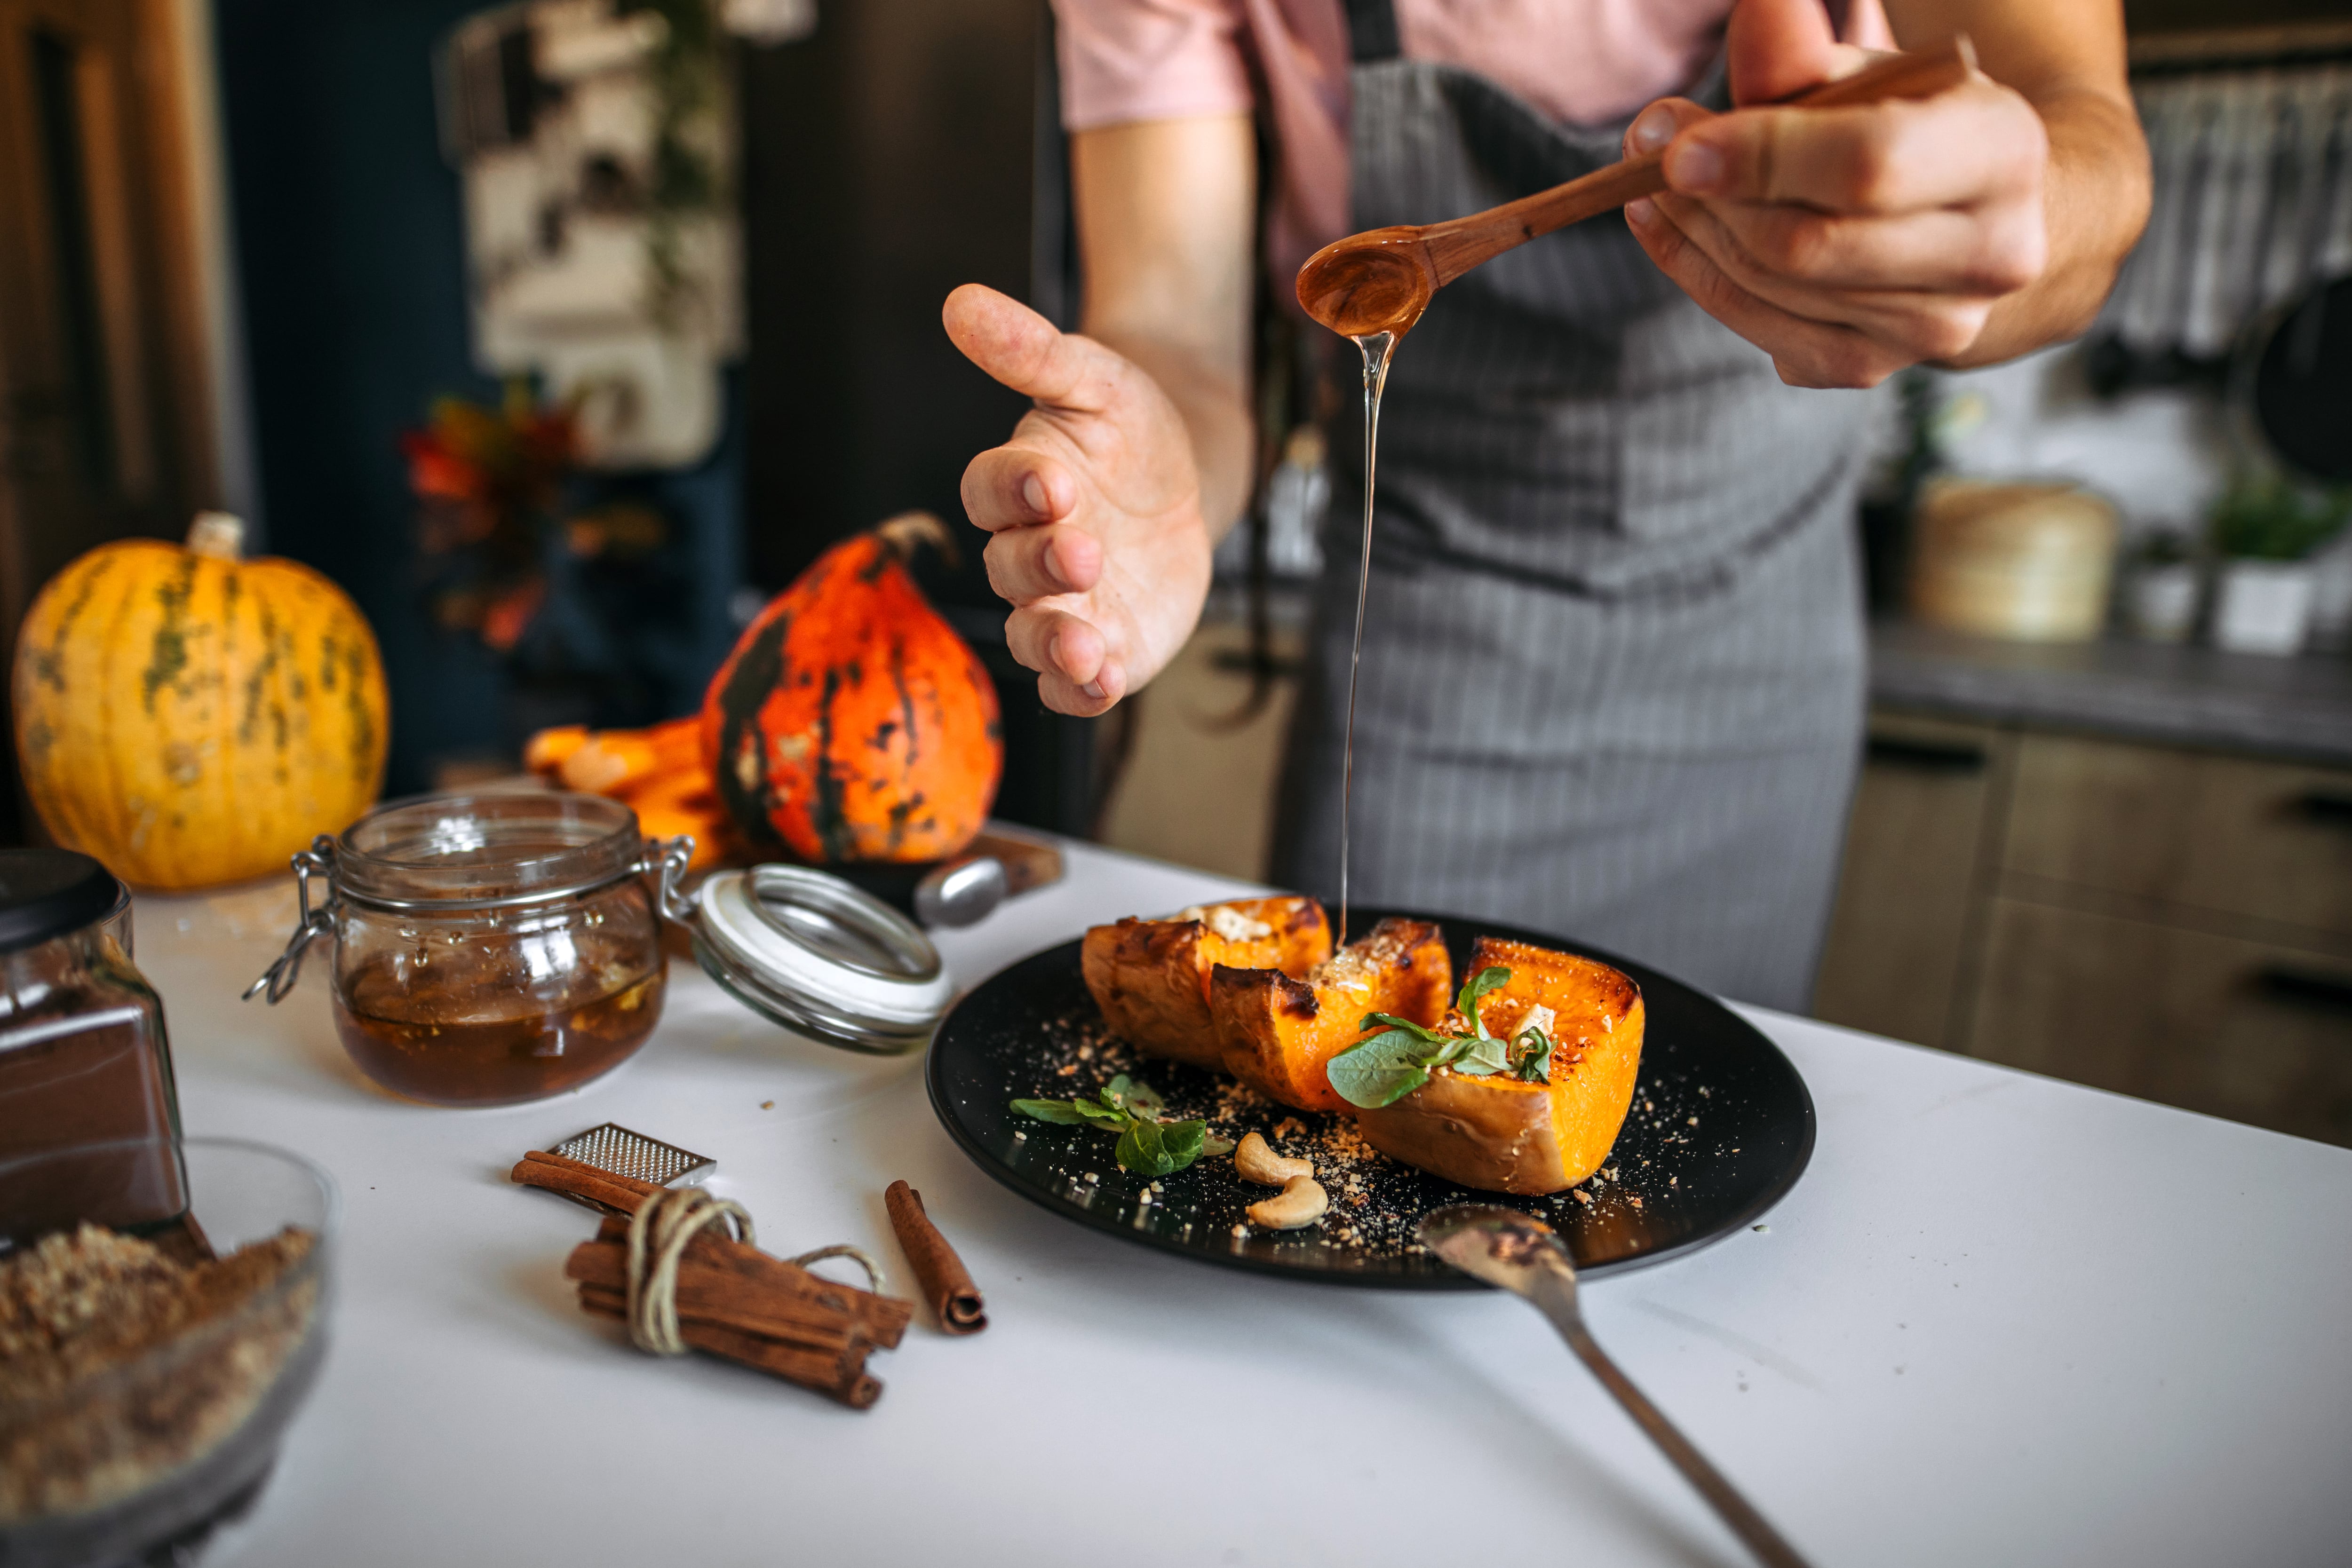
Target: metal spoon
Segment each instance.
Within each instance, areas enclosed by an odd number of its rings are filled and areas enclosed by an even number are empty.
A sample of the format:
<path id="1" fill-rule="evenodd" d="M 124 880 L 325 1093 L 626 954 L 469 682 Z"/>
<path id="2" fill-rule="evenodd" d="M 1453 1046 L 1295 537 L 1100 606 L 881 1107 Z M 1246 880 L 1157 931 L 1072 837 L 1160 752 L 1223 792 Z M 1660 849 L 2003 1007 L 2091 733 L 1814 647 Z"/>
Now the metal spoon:
<path id="1" fill-rule="evenodd" d="M 1805 1561 L 1633 1385 L 1589 1334 L 1577 1301 L 1577 1277 L 1565 1248 L 1550 1227 L 1517 1210 L 1489 1206 L 1453 1206 L 1425 1215 L 1417 1227 L 1420 1239 L 1446 1262 L 1475 1278 L 1524 1297 L 1541 1310 L 1580 1358 L 1758 1558 L 1771 1568 L 1807 1568 Z"/>
<path id="2" fill-rule="evenodd" d="M 1383 331 L 1400 337 L 1417 321 L 1436 290 L 1491 258 L 1547 233 L 1665 190 L 1661 154 L 1654 153 L 1610 164 L 1585 176 L 1486 211 L 1433 225 L 1387 226 L 1341 238 L 1316 253 L 1301 268 L 1295 286 L 1298 301 L 1309 317 L 1343 336 L 1359 339 Z M 1785 99 L 1788 106 L 1827 108 L 1932 96 L 1968 81 L 1976 61 L 1965 35 L 1925 50 L 1886 56 L 1853 73 Z"/>
<path id="3" fill-rule="evenodd" d="M 916 885 L 912 899 L 918 922 L 927 928 L 958 928 L 974 925 L 994 910 L 1012 891 L 1006 866 L 993 855 L 978 855 L 945 863 L 929 873 Z"/>

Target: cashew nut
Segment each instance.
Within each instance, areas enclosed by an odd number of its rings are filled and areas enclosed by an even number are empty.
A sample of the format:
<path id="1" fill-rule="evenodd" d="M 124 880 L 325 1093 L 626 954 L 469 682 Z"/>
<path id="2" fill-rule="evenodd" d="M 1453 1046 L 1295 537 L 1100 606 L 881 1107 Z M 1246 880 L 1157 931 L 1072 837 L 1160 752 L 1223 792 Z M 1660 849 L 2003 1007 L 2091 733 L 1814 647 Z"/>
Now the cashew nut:
<path id="1" fill-rule="evenodd" d="M 1245 1180 L 1271 1186 L 1281 1186 L 1295 1176 L 1312 1176 L 1313 1164 L 1306 1159 L 1283 1157 L 1276 1155 L 1260 1134 L 1252 1131 L 1237 1145 L 1233 1156 L 1236 1173 Z"/>
<path id="2" fill-rule="evenodd" d="M 1308 1175 L 1292 1176 L 1279 1194 L 1251 1206 L 1246 1212 L 1251 1222 L 1270 1229 L 1286 1229 L 1300 1228 L 1314 1223 L 1325 1214 L 1329 1204 L 1324 1188 Z"/>

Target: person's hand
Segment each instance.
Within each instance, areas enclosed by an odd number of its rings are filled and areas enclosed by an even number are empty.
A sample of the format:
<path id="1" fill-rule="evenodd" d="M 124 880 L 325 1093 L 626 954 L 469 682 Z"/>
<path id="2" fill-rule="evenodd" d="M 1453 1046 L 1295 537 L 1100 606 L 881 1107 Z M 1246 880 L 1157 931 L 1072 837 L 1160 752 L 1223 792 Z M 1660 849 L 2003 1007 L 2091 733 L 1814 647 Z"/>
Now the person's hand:
<path id="1" fill-rule="evenodd" d="M 1090 339 L 1059 331 L 1033 310 L 982 285 L 964 285 L 949 296 L 942 317 L 950 339 L 982 371 L 1035 402 L 1007 444 L 974 457 L 962 476 L 961 497 L 971 521 L 992 534 L 984 556 L 992 589 L 1014 606 L 1005 630 L 1013 657 L 1039 674 L 1039 695 L 1048 707 L 1079 716 L 1099 714 L 1154 676 L 1191 635 L 1211 581 L 1211 555 L 1192 447 L 1182 417 L 1151 378 L 1129 361 Z"/>
<path id="2" fill-rule="evenodd" d="M 1806 387 L 1870 387 L 1911 363 L 1958 360 L 1977 341 L 1995 304 L 2040 277 L 2048 252 L 2042 194 L 2049 143 L 2042 120 L 2025 98 L 1981 75 L 1931 99 L 1823 110 L 1751 108 L 1716 116 L 1686 99 L 1663 99 L 1644 110 L 1626 134 L 1628 154 L 1664 150 L 1668 193 L 1628 206 L 1629 226 L 1654 262 L 1711 315 L 1770 354 L 1784 382 Z M 1835 41 L 1820 0 L 1739 0 L 1730 21 L 1727 52 L 1734 104 L 1762 104 L 1850 72 L 1871 57 Z"/>

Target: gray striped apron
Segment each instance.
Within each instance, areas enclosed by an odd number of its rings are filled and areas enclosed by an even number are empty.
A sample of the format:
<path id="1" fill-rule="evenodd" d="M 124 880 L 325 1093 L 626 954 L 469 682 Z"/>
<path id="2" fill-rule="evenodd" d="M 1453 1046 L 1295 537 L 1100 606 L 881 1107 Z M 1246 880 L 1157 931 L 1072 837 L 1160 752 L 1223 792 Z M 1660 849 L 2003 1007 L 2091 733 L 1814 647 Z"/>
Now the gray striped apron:
<path id="1" fill-rule="evenodd" d="M 1374 541 L 1357 725 L 1352 876 L 1355 902 L 1512 922 L 1613 950 L 1729 997 L 1795 1010 L 1807 1009 L 1860 751 L 1865 652 L 1853 519 L 1867 415 L 1864 394 L 1789 389 L 1763 353 L 1708 317 L 1653 267 L 1618 218 L 1601 218 L 1522 246 L 1444 289 L 1396 352 L 1381 414 Z M 1623 128 L 1566 129 L 1473 72 L 1397 57 L 1384 5 L 1349 0 L 1357 43 L 1351 131 L 1355 226 L 1436 222 L 1534 192 L 1616 159 Z M 1360 373 L 1352 347 L 1339 344 L 1331 505 L 1303 688 L 1286 758 L 1276 843 L 1276 881 L 1329 897 L 1337 894 L 1341 746 L 1361 514 Z"/>

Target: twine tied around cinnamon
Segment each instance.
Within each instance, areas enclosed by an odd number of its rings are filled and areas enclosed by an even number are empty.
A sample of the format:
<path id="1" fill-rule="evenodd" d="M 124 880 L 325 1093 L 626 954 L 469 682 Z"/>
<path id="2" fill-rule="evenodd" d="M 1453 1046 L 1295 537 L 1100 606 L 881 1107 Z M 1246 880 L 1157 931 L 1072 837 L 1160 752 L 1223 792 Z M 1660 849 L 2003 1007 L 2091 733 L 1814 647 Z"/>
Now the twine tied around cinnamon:
<path id="1" fill-rule="evenodd" d="M 749 1246 L 755 1242 L 752 1217 L 740 1205 L 698 1187 L 657 1190 L 638 1207 L 631 1218 L 626 1239 L 626 1322 L 630 1337 L 640 1349 L 658 1355 L 684 1355 L 690 1348 L 680 1334 L 676 1298 L 679 1260 L 688 1242 L 703 1228 L 722 1219 L 732 1220 L 735 1239 Z"/>
<path id="2" fill-rule="evenodd" d="M 730 1221 L 737 1240 L 747 1246 L 756 1244 L 753 1220 L 744 1207 L 698 1187 L 655 1190 L 631 1215 L 626 1241 L 626 1322 L 632 1342 L 649 1354 L 670 1356 L 685 1354 L 692 1348 L 682 1336 L 677 1303 L 678 1270 L 686 1247 L 704 1228 L 722 1220 Z M 887 1292 L 887 1282 L 880 1268 L 866 1253 L 852 1245 L 835 1245 L 805 1253 L 788 1260 L 801 1267 L 831 1257 L 847 1257 L 862 1266 L 877 1296 Z"/>

